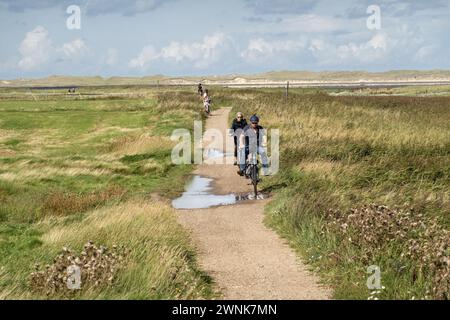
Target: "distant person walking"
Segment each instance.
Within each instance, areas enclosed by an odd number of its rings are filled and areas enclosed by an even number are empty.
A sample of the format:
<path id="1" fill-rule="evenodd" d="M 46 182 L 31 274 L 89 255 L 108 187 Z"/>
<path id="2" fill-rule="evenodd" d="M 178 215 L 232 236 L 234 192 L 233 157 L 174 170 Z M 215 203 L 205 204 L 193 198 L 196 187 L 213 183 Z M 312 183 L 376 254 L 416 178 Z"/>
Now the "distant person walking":
<path id="1" fill-rule="evenodd" d="M 201 96 L 203 96 L 203 88 L 201 83 L 199 83 L 198 86 L 198 94 Z"/>
<path id="2" fill-rule="evenodd" d="M 242 112 L 237 112 L 235 120 L 234 118 L 230 129 L 230 135 L 233 136 L 234 140 L 234 165 L 238 165 L 238 146 L 240 139 L 238 139 L 243 130 L 247 125 L 247 122 Z"/>

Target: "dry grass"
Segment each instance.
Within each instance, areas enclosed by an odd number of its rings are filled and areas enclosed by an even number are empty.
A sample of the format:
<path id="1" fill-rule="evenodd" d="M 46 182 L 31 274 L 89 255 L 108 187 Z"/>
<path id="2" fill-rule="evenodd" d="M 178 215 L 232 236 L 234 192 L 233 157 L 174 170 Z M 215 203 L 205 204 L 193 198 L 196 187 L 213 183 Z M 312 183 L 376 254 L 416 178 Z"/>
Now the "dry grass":
<path id="1" fill-rule="evenodd" d="M 355 246 L 361 249 L 356 256 L 350 258 L 369 265 L 375 259 L 380 251 L 388 251 L 393 247 L 397 248 L 400 261 L 396 271 L 400 274 L 402 269 L 409 267 L 410 261 L 415 261 L 410 279 L 411 283 L 423 281 L 426 277 L 432 278 L 432 284 L 423 298 L 450 299 L 450 259 L 448 255 L 450 248 L 450 232 L 444 228 L 434 219 L 415 212 L 392 209 L 385 206 L 372 204 L 361 208 L 351 209 L 349 213 L 344 213 L 339 210 L 329 210 L 327 214 L 327 221 L 323 228 L 323 233 L 338 233 L 343 246 Z M 338 252 L 331 252 L 331 256 L 342 259 Z"/>
<path id="2" fill-rule="evenodd" d="M 115 155 L 128 155 L 141 154 L 148 153 L 154 151 L 158 151 L 172 148 L 173 142 L 167 137 L 162 137 L 154 136 L 150 134 L 143 134 L 139 135 L 129 135 L 121 137 L 112 142 L 108 147 L 108 151 Z"/>
<path id="3" fill-rule="evenodd" d="M 15 173 L 13 172 L 8 172 L 0 174 L 0 179 L 7 181 L 18 181 L 23 182 L 27 180 L 43 179 L 51 177 L 59 176 L 63 176 L 74 177 L 82 175 L 98 176 L 111 174 L 111 170 L 103 169 L 97 169 L 75 168 L 63 168 L 45 167 L 39 166 L 34 169 L 26 169 Z"/>
<path id="4" fill-rule="evenodd" d="M 64 242 L 79 243 L 79 238 L 88 235 L 94 235 L 100 230 L 104 235 L 110 231 L 111 238 L 123 239 L 127 237 L 127 226 L 139 227 L 134 230 L 134 234 L 143 237 L 146 233 L 153 234 L 162 235 L 165 227 L 164 223 L 160 224 L 154 224 L 154 222 L 161 220 L 168 219 L 168 208 L 164 205 L 157 203 L 149 203 L 137 201 L 135 202 L 130 202 L 110 207 L 101 208 L 91 213 L 84 221 L 68 226 L 62 226 L 54 228 L 43 236 L 42 240 L 46 243 L 56 244 L 63 248 Z M 153 223 L 149 225 L 147 220 L 151 220 Z M 137 223 L 142 221 L 147 223 Z M 148 232 L 150 228 L 152 232 Z"/>
<path id="5" fill-rule="evenodd" d="M 129 258 L 129 263 L 118 276 L 117 285 L 121 287 L 121 294 L 106 291 L 106 294 L 123 299 L 137 297 L 156 298 L 160 293 L 161 297 L 197 298 L 206 293 L 203 281 L 199 274 L 192 269 L 190 258 L 185 254 L 189 249 L 185 247 L 187 235 L 176 222 L 173 210 L 161 202 L 133 201 L 110 207 L 102 208 L 91 213 L 84 221 L 68 226 L 55 227 L 41 237 L 45 245 L 60 248 L 64 246 L 79 247 L 87 239 L 109 246 L 116 244 L 125 246 L 130 249 Z M 87 292 L 85 297 L 93 298 L 97 296 L 100 292 Z"/>
<path id="6" fill-rule="evenodd" d="M 339 210 L 345 215 L 353 208 L 362 208 L 371 202 L 406 209 L 413 208 L 414 221 L 426 224 L 429 231 L 435 230 L 432 223 L 428 224 L 427 219 L 435 219 L 443 232 L 448 232 L 450 207 L 449 177 L 450 173 L 450 97 L 382 97 L 330 96 L 323 93 L 305 94 L 294 91 L 287 101 L 281 91 L 255 93 L 248 90 L 242 90 L 241 97 L 235 94 L 234 111 L 241 111 L 248 115 L 256 113 L 260 116 L 261 124 L 267 128 L 278 128 L 281 134 L 280 149 L 280 171 L 278 175 L 264 181 L 263 186 L 274 192 L 277 196 L 268 209 L 268 223 L 289 239 L 305 258 L 321 270 L 325 279 L 331 282 L 335 289 L 335 297 L 365 299 L 369 293 L 365 284 L 367 266 L 378 263 L 383 273 L 383 283 L 386 288 L 380 298 L 391 299 L 424 298 L 448 298 L 448 285 L 442 278 L 448 277 L 446 271 L 431 272 L 437 265 L 438 256 L 449 258 L 448 248 L 437 252 L 430 249 L 420 249 L 422 253 L 399 259 L 399 254 L 412 238 L 399 238 L 392 242 L 381 236 L 382 246 L 376 249 L 371 241 L 362 241 L 369 235 L 363 230 L 353 233 L 350 245 L 333 228 L 323 233 L 322 227 L 326 221 L 337 222 L 332 216 L 324 217 L 329 209 Z M 442 239 L 435 234 L 428 239 L 418 239 L 420 248 L 430 248 L 435 244 L 439 246 L 449 239 Z M 410 233 L 421 232 L 420 226 L 406 223 Z M 404 262 L 405 267 L 399 275 L 395 266 Z M 368 251 L 374 254 L 364 261 L 359 258 Z M 387 236 L 384 224 L 374 228 Z M 426 251 L 435 258 L 422 259 Z M 420 269 L 421 279 L 412 281 Z M 361 215 L 359 222 L 365 221 Z"/>
<path id="7" fill-rule="evenodd" d="M 17 136 L 17 132 L 13 131 L 15 130 L 10 130 L 0 129 L 0 143 L 2 143 L 9 139 L 14 138 Z"/>
<path id="8" fill-rule="evenodd" d="M 88 288 L 74 298 L 139 299 L 207 298 L 211 295 L 210 280 L 197 269 L 188 236 L 176 222 L 173 212 L 169 207 L 151 199 L 140 200 L 152 193 L 177 194 L 183 187 L 184 177 L 192 166 L 171 166 L 170 153 L 173 143 L 169 138 L 173 128 L 191 128 L 195 119 L 200 119 L 201 102 L 194 93 L 171 90 L 164 92 L 140 88 L 89 88 L 85 95 L 43 94 L 35 101 L 23 92 L 1 98 L 0 141 L 0 298 L 48 298 L 41 292 L 31 292 L 27 279 L 35 263 L 50 264 L 64 246 L 79 252 L 86 241 L 91 240 L 101 246 L 123 245 L 132 249 L 129 260 L 114 282 L 100 288 Z"/>
<path id="9" fill-rule="evenodd" d="M 14 285 L 14 286 L 0 290 L 0 300 L 5 300 L 9 298 L 13 295 L 15 290 L 17 290 L 18 286 L 16 285 Z M 4 267 L 0 267 L 0 282 L 7 281 L 10 279 L 9 275 L 5 269 Z"/>
<path id="10" fill-rule="evenodd" d="M 308 161 L 304 161 L 306 162 L 302 162 L 298 165 L 298 169 L 301 171 L 305 171 L 317 173 L 327 173 L 325 174 L 331 173 L 335 170 L 343 167 L 342 164 L 336 163 L 338 162 L 324 161 L 314 161 L 316 162 Z"/>
<path id="11" fill-rule="evenodd" d="M 43 216 L 51 215 L 54 216 L 61 216 L 68 215 L 79 212 L 84 212 L 89 209 L 103 204 L 112 199 L 119 200 L 125 196 L 126 190 L 118 186 L 113 186 L 99 192 L 93 192 L 86 194 L 67 193 L 59 192 L 53 192 L 47 195 L 42 202 L 42 206 L 41 208 Z"/>
<path id="12" fill-rule="evenodd" d="M 11 157 L 17 154 L 16 153 L 16 152 L 12 150 L 6 149 L 0 149 L 0 157 Z"/>
<path id="13" fill-rule="evenodd" d="M 54 258 L 61 252 L 61 248 L 71 248 L 73 252 L 82 251 L 86 242 L 91 241 L 99 245 L 110 248 L 116 245 L 127 249 L 126 259 L 115 272 L 107 277 L 100 277 L 104 280 L 99 286 L 93 285 L 85 288 L 69 297 L 79 299 L 194 299 L 211 297 L 210 280 L 196 268 L 195 261 L 187 232 L 177 223 L 174 210 L 165 203 L 147 200 L 134 200 L 111 206 L 104 206 L 88 213 L 83 220 L 66 223 L 61 218 L 49 217 L 38 224 L 39 229 L 44 231 L 40 238 L 42 245 L 33 251 L 30 265 L 24 266 L 12 273 L 0 270 L 0 283 L 9 283 L 1 293 L 2 299 L 18 299 L 65 298 L 57 293 L 47 296 L 47 290 L 31 291 L 28 280 L 35 264 L 51 265 Z M 48 274 L 54 276 L 63 275 L 58 268 Z M 114 281 L 108 281 L 112 276 Z"/>

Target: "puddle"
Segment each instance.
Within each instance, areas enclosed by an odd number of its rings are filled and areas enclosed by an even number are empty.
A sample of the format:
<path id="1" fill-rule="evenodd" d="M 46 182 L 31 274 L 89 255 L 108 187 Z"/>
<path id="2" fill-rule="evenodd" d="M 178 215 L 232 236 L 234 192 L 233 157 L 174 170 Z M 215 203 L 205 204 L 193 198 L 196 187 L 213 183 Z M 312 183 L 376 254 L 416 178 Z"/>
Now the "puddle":
<path id="1" fill-rule="evenodd" d="M 213 161 L 215 163 L 226 163 L 226 158 L 229 157 L 233 157 L 233 153 L 229 152 L 225 153 L 221 150 L 215 149 L 206 149 L 203 153 L 203 160 L 204 158 L 207 163 L 209 159 L 209 162 Z"/>
<path id="2" fill-rule="evenodd" d="M 206 178 L 201 176 L 195 175 L 188 183 L 185 188 L 186 191 L 179 198 L 172 200 L 172 206 L 176 209 L 202 209 L 216 206 L 231 205 L 241 201 L 251 200 L 255 200 L 255 197 L 253 193 L 243 194 L 239 194 L 217 195 L 211 194 L 212 189 L 211 184 L 214 179 Z M 256 199 L 259 200 L 267 199 L 269 196 L 260 192 Z"/>
<path id="3" fill-rule="evenodd" d="M 172 201 L 172 206 L 177 209 L 197 209 L 208 208 L 214 206 L 226 205 L 235 204 L 237 200 L 235 194 L 223 195 L 215 195 L 210 193 L 212 189 L 210 185 L 213 179 L 206 178 L 195 175 L 192 179 L 186 186 L 186 191 L 182 195 L 182 196 Z"/>
<path id="4" fill-rule="evenodd" d="M 203 154 L 205 157 L 206 158 L 220 158 L 233 156 L 233 154 L 232 152 L 228 152 L 224 153 L 222 150 L 214 149 L 206 149 L 203 153 Z"/>

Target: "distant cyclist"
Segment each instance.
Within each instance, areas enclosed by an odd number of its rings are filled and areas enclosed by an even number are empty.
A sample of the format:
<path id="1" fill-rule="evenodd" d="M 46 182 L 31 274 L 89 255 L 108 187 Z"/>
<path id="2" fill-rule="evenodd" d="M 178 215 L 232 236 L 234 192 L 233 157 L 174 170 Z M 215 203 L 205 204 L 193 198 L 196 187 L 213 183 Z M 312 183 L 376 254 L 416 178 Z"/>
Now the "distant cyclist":
<path id="1" fill-rule="evenodd" d="M 247 126 L 247 122 L 245 118 L 244 117 L 242 112 L 237 112 L 235 120 L 234 118 L 230 129 L 230 135 L 232 135 L 234 139 L 234 165 L 238 165 L 238 142 L 239 142 L 238 138 L 242 132 L 245 127 Z"/>
<path id="2" fill-rule="evenodd" d="M 243 131 L 240 136 L 239 149 L 240 154 L 239 159 L 239 170 L 237 173 L 242 176 L 245 174 L 246 164 L 246 160 L 248 159 L 249 155 L 255 153 L 260 155 L 262 164 L 262 169 L 263 175 L 268 175 L 268 158 L 265 150 L 267 143 L 267 138 L 265 130 L 262 126 L 259 125 L 259 116 L 253 115 L 250 119 L 251 124 L 244 127 Z"/>
<path id="3" fill-rule="evenodd" d="M 211 106 L 211 98 L 210 98 L 208 89 L 206 89 L 204 90 L 203 99 L 204 109 L 206 114 L 209 115 L 211 111 L 210 104 Z"/>

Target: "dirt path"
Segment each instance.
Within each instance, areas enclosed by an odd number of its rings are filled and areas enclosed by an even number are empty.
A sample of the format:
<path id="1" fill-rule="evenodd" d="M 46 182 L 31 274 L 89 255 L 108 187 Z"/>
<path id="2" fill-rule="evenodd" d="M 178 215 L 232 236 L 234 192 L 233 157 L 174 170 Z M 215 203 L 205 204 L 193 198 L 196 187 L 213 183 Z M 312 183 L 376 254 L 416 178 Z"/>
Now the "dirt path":
<path id="1" fill-rule="evenodd" d="M 284 241 L 273 231 L 265 227 L 263 223 L 263 209 L 268 200 L 257 200 L 228 206 L 224 206 L 207 209 L 183 210 L 178 210 L 179 221 L 191 232 L 198 251 L 200 265 L 206 272 L 212 276 L 223 295 L 223 299 L 328 299 L 331 291 L 318 285 L 318 279 L 310 273 Z M 237 167 L 232 165 L 218 164 L 201 164 L 194 173 L 214 179 L 214 194 L 226 194 L 252 191 L 247 179 L 240 177 L 236 174 Z M 206 129 L 214 128 L 226 133 L 228 126 L 228 117 L 230 109 L 224 108 L 213 112 L 206 125 Z M 205 138 L 205 144 L 208 148 L 223 149 L 220 142 L 216 141 L 208 144 Z M 223 134 L 229 139 L 228 135 Z"/>

